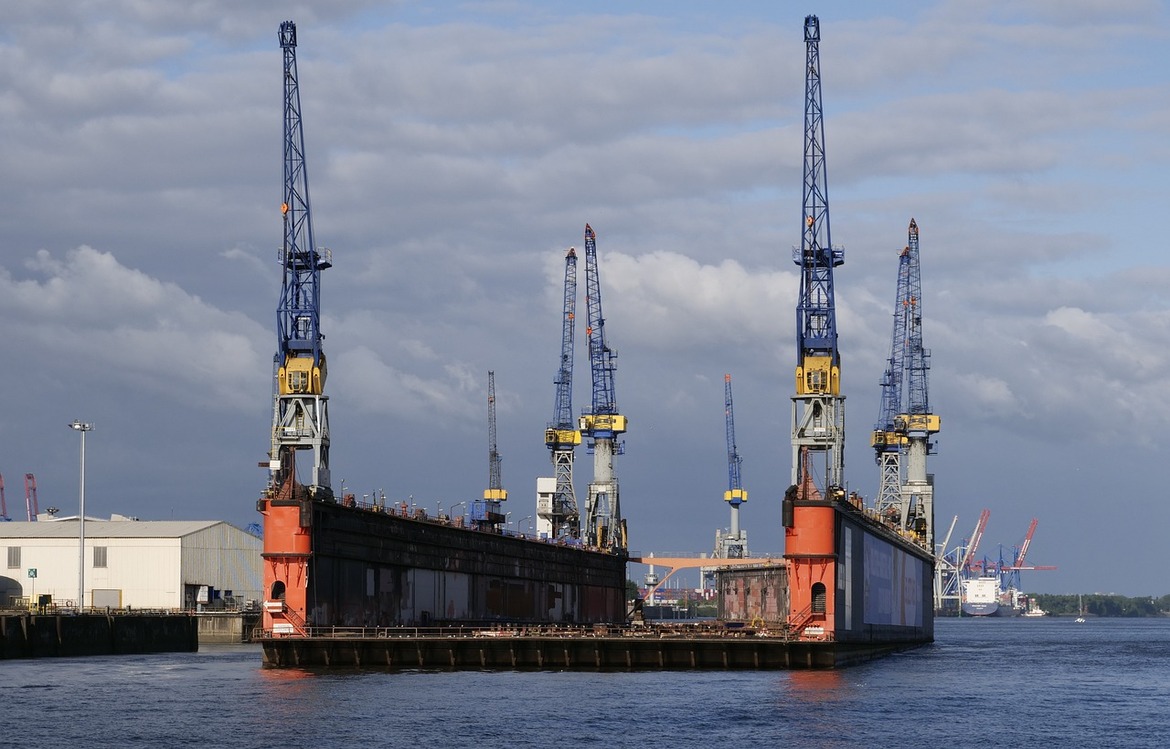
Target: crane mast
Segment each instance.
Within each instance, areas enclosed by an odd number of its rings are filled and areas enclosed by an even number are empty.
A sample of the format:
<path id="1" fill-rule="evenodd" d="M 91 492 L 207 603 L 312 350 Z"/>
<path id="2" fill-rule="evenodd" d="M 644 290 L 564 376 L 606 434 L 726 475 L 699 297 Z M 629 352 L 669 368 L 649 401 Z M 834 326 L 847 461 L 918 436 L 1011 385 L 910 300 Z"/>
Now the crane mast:
<path id="1" fill-rule="evenodd" d="M 835 315 L 833 269 L 844 262 L 844 251 L 831 245 L 819 56 L 819 20 L 812 15 L 805 17 L 806 69 L 804 137 L 802 238 L 800 247 L 794 250 L 794 262 L 801 267 L 801 283 L 797 309 L 797 364 L 795 374 L 795 394 L 792 398 L 792 483 L 801 499 L 827 498 L 843 493 L 844 397 L 840 392 L 840 362 Z M 820 487 L 813 474 L 820 470 Z"/>
<path id="2" fill-rule="evenodd" d="M 498 450 L 496 424 L 496 405 L 494 371 L 488 371 L 488 414 L 489 436 L 489 479 L 488 488 L 484 494 L 484 499 L 491 501 L 502 501 L 507 499 L 507 492 L 502 488 L 501 471 L 501 457 Z"/>
<path id="3" fill-rule="evenodd" d="M 730 527 L 727 535 L 717 530 L 715 555 L 724 558 L 741 558 L 747 556 L 747 533 L 740 528 L 739 517 L 739 506 L 747 501 L 748 493 L 742 488 L 741 473 L 742 458 L 738 452 L 735 436 L 731 375 L 725 373 L 725 424 L 728 458 L 728 489 L 724 494 L 724 499 L 730 506 Z"/>
<path id="4" fill-rule="evenodd" d="M 915 220 L 911 219 L 908 230 L 909 275 L 906 323 L 907 340 L 906 371 L 908 388 L 906 408 L 897 420 L 897 431 L 905 433 L 907 440 L 906 465 L 906 481 L 902 488 L 901 515 L 901 527 L 917 534 L 932 548 L 934 543 L 933 477 L 927 473 L 927 456 L 932 453 L 934 445 L 929 438 L 940 430 L 940 418 L 931 412 L 928 395 L 929 350 L 924 349 L 922 335 L 922 297 L 919 258 L 919 231 Z"/>
<path id="5" fill-rule="evenodd" d="M 879 489 L 874 509 L 885 518 L 901 517 L 902 457 L 905 437 L 896 430 L 897 416 L 903 412 L 903 380 L 907 339 L 906 320 L 909 304 L 909 275 L 911 254 L 908 247 L 899 253 L 896 298 L 894 308 L 894 321 L 890 356 L 881 383 L 881 399 L 878 422 L 875 426 L 871 441 L 879 468 Z"/>
<path id="6" fill-rule="evenodd" d="M 471 508 L 471 520 L 476 527 L 483 530 L 495 530 L 507 518 L 501 511 L 501 502 L 507 501 L 507 491 L 502 488 L 501 475 L 501 459 L 497 445 L 494 371 L 488 371 L 488 380 L 487 414 L 488 422 L 488 460 L 489 472 L 488 487 L 483 494 L 483 499 L 474 501 Z"/>
<path id="7" fill-rule="evenodd" d="M 580 537 L 580 521 L 578 505 L 574 487 L 573 470 L 576 446 L 581 443 L 581 432 L 575 425 L 572 410 L 572 385 L 574 358 L 575 312 L 577 293 L 577 257 L 575 248 L 570 248 L 565 257 L 560 364 L 555 382 L 555 398 L 553 419 L 545 431 L 545 441 L 550 453 L 555 475 L 551 487 L 551 493 L 545 492 L 538 486 L 538 532 L 557 539 L 576 539 Z M 538 478 L 538 484 L 547 480 Z"/>
<path id="8" fill-rule="evenodd" d="M 290 491 L 296 485 L 295 454 L 299 451 L 309 451 L 313 459 L 307 488 L 309 496 L 324 499 L 332 498 L 329 465 L 328 397 L 324 395 L 326 362 L 320 329 L 320 272 L 332 265 L 331 251 L 317 252 L 312 226 L 296 59 L 296 26 L 291 20 L 279 26 L 279 41 L 284 54 L 284 194 L 281 208 L 284 234 L 278 258 L 284 275 L 277 315 L 278 348 L 274 360 L 274 408 L 271 450 L 269 454 L 270 484 L 272 489 L 288 486 Z"/>
<path id="9" fill-rule="evenodd" d="M 613 467 L 613 456 L 622 452 L 622 446 L 616 438 L 626 431 L 626 418 L 618 413 L 614 388 L 615 352 L 610 349 L 605 339 L 596 251 L 596 235 L 587 223 L 585 233 L 587 331 L 592 377 L 592 410 L 580 417 L 579 426 L 582 433 L 589 438 L 589 447 L 594 451 L 594 477 L 589 486 L 586 509 L 585 534 L 588 541 L 602 548 L 623 551 L 627 547 L 625 524 L 621 516 L 617 480 Z"/>
<path id="10" fill-rule="evenodd" d="M 928 388 L 929 351 L 923 347 L 922 334 L 921 278 L 919 256 L 919 231 L 915 220 L 911 218 L 908 230 L 908 243 L 899 255 L 898 281 L 889 367 L 883 377 L 881 410 L 872 440 L 880 470 L 880 485 L 876 508 L 879 513 L 897 522 L 898 528 L 918 534 L 933 548 L 934 526 L 932 477 L 927 474 L 927 456 L 934 449 L 929 437 L 939 431 L 940 418 L 929 411 Z M 902 455 L 905 455 L 905 477 L 902 470 Z"/>

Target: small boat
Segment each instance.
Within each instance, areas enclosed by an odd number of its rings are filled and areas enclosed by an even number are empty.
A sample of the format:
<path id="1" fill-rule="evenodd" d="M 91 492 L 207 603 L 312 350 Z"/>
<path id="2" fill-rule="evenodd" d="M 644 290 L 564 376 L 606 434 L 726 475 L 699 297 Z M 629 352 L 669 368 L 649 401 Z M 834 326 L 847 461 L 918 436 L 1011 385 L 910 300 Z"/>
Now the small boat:
<path id="1" fill-rule="evenodd" d="M 1034 599 L 1028 597 L 1026 610 L 1023 612 L 1022 616 L 1027 617 L 1042 617 L 1047 616 L 1047 612 L 1040 608 Z"/>

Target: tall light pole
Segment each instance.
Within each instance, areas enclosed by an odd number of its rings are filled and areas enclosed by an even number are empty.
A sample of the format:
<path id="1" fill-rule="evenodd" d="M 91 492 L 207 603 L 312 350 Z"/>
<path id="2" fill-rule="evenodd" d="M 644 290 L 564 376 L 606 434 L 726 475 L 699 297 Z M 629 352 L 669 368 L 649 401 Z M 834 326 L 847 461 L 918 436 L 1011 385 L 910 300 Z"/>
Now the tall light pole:
<path id="1" fill-rule="evenodd" d="M 80 448 L 79 518 L 79 580 L 77 608 L 80 614 L 84 607 L 84 577 L 85 543 L 84 529 L 85 525 L 85 448 L 86 432 L 94 430 L 94 425 L 90 423 L 84 423 L 75 419 L 68 427 L 80 432 L 81 439 Z"/>

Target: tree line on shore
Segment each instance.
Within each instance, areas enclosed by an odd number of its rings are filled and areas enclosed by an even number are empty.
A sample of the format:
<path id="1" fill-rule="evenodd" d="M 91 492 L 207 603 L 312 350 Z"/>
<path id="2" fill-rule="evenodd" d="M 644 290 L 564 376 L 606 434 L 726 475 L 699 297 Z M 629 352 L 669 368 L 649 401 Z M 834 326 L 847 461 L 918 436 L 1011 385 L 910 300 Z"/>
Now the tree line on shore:
<path id="1" fill-rule="evenodd" d="M 1140 597 L 1129 597 L 1111 594 L 1049 594 L 1037 593 L 1028 595 L 1040 609 L 1053 616 L 1075 616 L 1079 615 L 1107 617 L 1149 617 L 1170 615 L 1170 594 L 1159 597 L 1146 596 Z"/>

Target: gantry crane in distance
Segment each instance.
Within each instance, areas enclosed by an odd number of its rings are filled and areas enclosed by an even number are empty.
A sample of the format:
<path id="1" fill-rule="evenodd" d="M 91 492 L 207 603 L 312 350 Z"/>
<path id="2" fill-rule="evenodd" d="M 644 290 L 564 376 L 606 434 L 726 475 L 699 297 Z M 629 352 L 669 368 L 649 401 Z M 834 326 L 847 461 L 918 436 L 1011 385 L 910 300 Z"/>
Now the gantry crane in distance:
<path id="1" fill-rule="evenodd" d="M 935 448 L 929 437 L 939 431 L 941 419 L 930 411 L 928 392 L 929 350 L 924 348 L 922 338 L 922 305 L 918 226 L 912 217 L 908 229 L 908 243 L 900 253 L 892 339 L 889 366 L 883 378 L 881 408 L 871 441 L 880 470 L 880 484 L 875 509 L 904 530 L 916 533 L 932 548 L 934 543 L 933 481 L 927 470 L 927 457 Z M 906 457 L 903 476 L 902 454 Z"/>
<path id="2" fill-rule="evenodd" d="M 26 509 L 27 517 L 28 521 L 33 522 L 38 521 L 39 509 L 37 494 L 37 485 L 35 477 L 33 473 L 25 473 L 25 487 Z"/>
<path id="3" fill-rule="evenodd" d="M 724 493 L 724 499 L 730 507 L 730 527 L 726 534 L 717 528 L 714 555 L 719 558 L 742 558 L 748 556 L 747 547 L 747 533 L 740 528 L 739 510 L 741 505 L 747 501 L 748 494 L 742 485 L 741 474 L 742 458 L 739 454 L 736 443 L 732 391 L 732 379 L 730 374 L 725 374 L 725 426 L 728 461 L 728 488 Z"/>
<path id="4" fill-rule="evenodd" d="M 801 269 L 801 282 L 796 314 L 797 364 L 795 371 L 795 393 L 792 397 L 792 487 L 797 499 L 843 498 L 844 398 L 840 391 L 840 357 L 835 312 L 833 269 L 844 263 L 844 250 L 831 245 L 819 55 L 819 21 L 815 15 L 805 18 L 806 70 L 804 134 L 802 239 L 800 247 L 794 249 L 793 260 Z M 811 475 L 820 470 L 820 482 Z"/>
<path id="5" fill-rule="evenodd" d="M 1022 544 L 1018 547 L 1013 563 L 1009 566 L 1001 566 L 1001 574 L 1004 575 L 1002 587 L 1006 589 L 1013 588 L 1017 590 L 1021 589 L 1020 571 L 1025 570 L 1056 570 L 1057 566 L 1047 565 L 1033 565 L 1025 566 L 1026 557 L 1038 524 L 1038 519 L 1032 518 Z"/>
<path id="6" fill-rule="evenodd" d="M 585 233 L 587 331 L 592 377 L 592 409 L 580 417 L 579 428 L 589 440 L 588 446 L 594 452 L 594 477 L 588 488 L 584 533 L 588 542 L 602 548 L 623 552 L 627 547 L 626 527 L 620 511 L 618 483 L 613 466 L 613 456 L 623 452 L 623 447 L 616 438 L 626 431 L 626 418 L 618 412 L 614 387 L 615 353 L 608 345 L 605 338 L 596 249 L 596 234 L 587 223 Z"/>
<path id="7" fill-rule="evenodd" d="M 990 509 L 984 509 L 981 513 L 974 530 L 968 542 L 967 547 L 958 565 L 959 572 L 962 576 L 967 577 L 973 572 L 973 566 L 974 557 L 977 551 L 986 528 L 990 515 Z"/>
<path id="8" fill-rule="evenodd" d="M 580 538 L 580 524 L 579 507 L 575 493 L 573 471 L 576 446 L 581 443 L 582 435 L 574 421 L 572 409 L 572 389 L 575 331 L 575 312 L 577 293 L 577 257 L 575 248 L 570 248 L 565 257 L 560 361 L 556 379 L 553 418 L 545 430 L 545 443 L 549 450 L 554 469 L 554 478 L 538 478 L 537 534 L 563 540 Z"/>
<path id="9" fill-rule="evenodd" d="M 501 457 L 498 450 L 496 424 L 496 404 L 494 371 L 488 371 L 488 460 L 489 472 L 488 487 L 483 494 L 483 499 L 472 502 L 471 521 L 479 528 L 485 530 L 496 529 L 506 516 L 501 513 L 501 502 L 507 500 L 507 491 L 502 488 L 501 469 Z"/>
<path id="10" fill-rule="evenodd" d="M 296 26 L 288 20 L 279 26 L 279 38 L 284 54 L 284 199 L 281 207 L 284 235 L 279 257 L 284 276 L 277 314 L 278 347 L 274 359 L 274 406 L 271 449 L 269 454 L 270 490 L 275 492 L 286 486 L 290 494 L 297 483 L 294 455 L 299 451 L 309 451 L 312 457 L 311 473 L 306 488 L 309 497 L 332 499 L 329 464 L 328 398 L 323 394 L 327 369 L 320 328 L 320 272 L 332 266 L 332 254 L 328 249 L 318 252 L 313 234 L 296 59 Z"/>
<path id="11" fill-rule="evenodd" d="M 947 602 L 953 600 L 958 607 L 960 594 L 959 588 L 960 584 L 959 563 L 964 551 L 961 547 L 949 548 L 950 541 L 959 517 L 955 514 L 941 543 L 936 545 L 935 555 L 936 559 L 934 581 L 934 607 L 936 612 L 945 610 L 948 606 Z"/>

